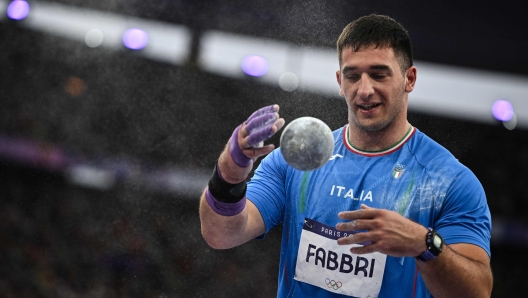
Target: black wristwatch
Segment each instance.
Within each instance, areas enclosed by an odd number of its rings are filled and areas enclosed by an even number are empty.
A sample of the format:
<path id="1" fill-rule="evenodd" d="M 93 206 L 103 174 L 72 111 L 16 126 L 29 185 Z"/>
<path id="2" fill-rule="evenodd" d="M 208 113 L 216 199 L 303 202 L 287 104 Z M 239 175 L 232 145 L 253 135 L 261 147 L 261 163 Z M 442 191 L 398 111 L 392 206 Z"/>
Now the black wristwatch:
<path id="1" fill-rule="evenodd" d="M 426 262 L 434 259 L 441 253 L 443 249 L 444 243 L 442 238 L 436 231 L 429 227 L 428 232 L 425 239 L 426 243 L 427 250 L 415 258 L 422 262 Z"/>

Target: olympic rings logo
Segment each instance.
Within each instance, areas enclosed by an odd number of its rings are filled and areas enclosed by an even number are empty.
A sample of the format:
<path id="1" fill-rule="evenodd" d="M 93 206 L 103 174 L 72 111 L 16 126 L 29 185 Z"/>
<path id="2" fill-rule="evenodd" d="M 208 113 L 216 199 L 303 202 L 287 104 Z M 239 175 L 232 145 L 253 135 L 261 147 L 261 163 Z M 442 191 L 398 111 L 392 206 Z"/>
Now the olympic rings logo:
<path id="1" fill-rule="evenodd" d="M 342 283 L 339 281 L 330 280 L 329 278 L 326 278 L 325 283 L 327 284 L 328 288 L 333 288 L 331 289 L 337 290 L 342 287 Z"/>

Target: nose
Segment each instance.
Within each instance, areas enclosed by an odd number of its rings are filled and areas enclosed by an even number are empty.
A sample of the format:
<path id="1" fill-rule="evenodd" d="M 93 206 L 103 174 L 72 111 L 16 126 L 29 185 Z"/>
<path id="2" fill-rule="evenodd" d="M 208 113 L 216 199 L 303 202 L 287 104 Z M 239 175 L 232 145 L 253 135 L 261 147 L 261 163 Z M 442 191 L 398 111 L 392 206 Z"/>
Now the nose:
<path id="1" fill-rule="evenodd" d="M 370 77 L 366 74 L 362 74 L 359 83 L 358 96 L 363 99 L 366 99 L 371 96 L 374 92 L 373 86 Z"/>

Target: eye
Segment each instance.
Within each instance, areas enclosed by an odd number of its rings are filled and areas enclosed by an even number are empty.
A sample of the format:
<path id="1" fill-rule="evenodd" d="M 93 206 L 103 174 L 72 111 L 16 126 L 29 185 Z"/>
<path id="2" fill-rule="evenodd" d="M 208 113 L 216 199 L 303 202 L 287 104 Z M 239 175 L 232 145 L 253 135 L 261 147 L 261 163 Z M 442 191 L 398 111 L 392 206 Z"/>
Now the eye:
<path id="1" fill-rule="evenodd" d="M 388 76 L 387 75 L 386 73 L 373 73 L 375 74 L 371 74 L 371 76 L 373 79 L 380 80 L 384 79 Z"/>
<path id="2" fill-rule="evenodd" d="M 359 80 L 360 76 L 357 74 L 350 74 L 352 75 L 348 75 L 346 76 L 347 80 L 352 81 L 354 82 Z"/>

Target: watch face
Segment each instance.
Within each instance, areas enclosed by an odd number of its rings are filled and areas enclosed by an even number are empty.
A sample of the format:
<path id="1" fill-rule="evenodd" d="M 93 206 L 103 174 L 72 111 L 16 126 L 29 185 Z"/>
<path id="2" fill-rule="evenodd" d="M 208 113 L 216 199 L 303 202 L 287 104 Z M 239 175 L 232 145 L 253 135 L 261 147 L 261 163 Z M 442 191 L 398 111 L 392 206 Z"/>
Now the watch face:
<path id="1" fill-rule="evenodd" d="M 433 242 L 434 246 L 440 249 L 442 248 L 442 240 L 439 236 L 435 234 L 433 240 Z"/>

